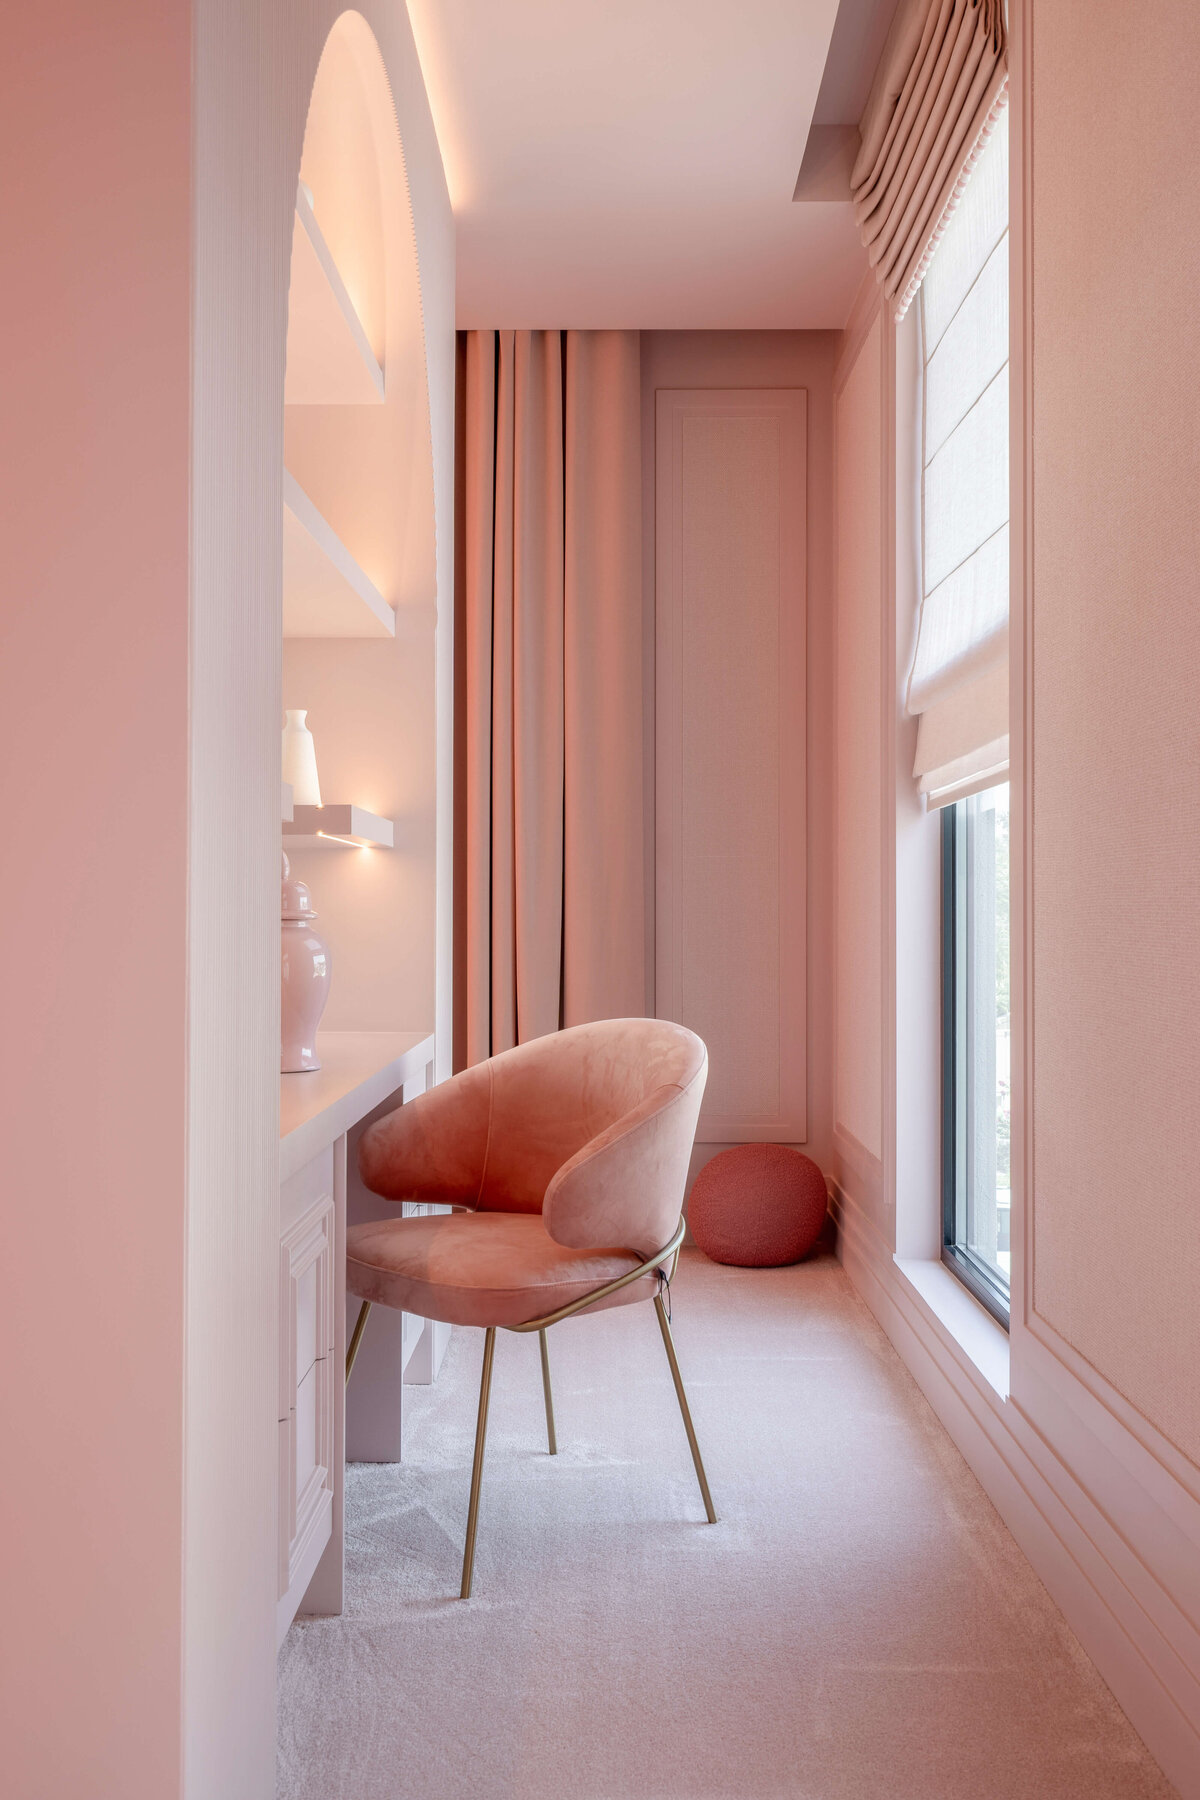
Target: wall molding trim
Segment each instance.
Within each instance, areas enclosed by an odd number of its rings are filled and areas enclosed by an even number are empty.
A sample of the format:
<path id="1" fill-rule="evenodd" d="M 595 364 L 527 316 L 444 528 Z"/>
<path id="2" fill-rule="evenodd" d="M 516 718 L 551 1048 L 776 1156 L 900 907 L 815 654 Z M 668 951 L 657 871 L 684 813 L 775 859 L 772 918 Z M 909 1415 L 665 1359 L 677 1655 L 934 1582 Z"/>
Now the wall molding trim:
<path id="1" fill-rule="evenodd" d="M 1166 1475 L 1173 1490 L 1182 1490 L 1193 1507 L 1200 1510 L 1200 1469 L 1099 1371 L 1046 1320 L 1031 1310 L 1026 1316 L 1023 1338 L 1039 1345 L 1046 1354 L 1050 1369 L 1059 1364 L 1067 1371 L 1072 1387 L 1083 1387 L 1102 1415 L 1111 1415 L 1142 1448 L 1147 1476 L 1151 1479 L 1154 1469 Z M 1091 1414 L 1093 1409 L 1085 1402 L 1082 1409 Z"/>
<path id="2" fill-rule="evenodd" d="M 833 1143 L 835 1151 L 856 1183 L 859 1191 L 868 1199 L 873 1207 L 877 1207 L 882 1198 L 884 1183 L 884 1170 L 882 1160 L 870 1151 L 847 1127 L 835 1121 L 833 1132 Z"/>
<path id="3" fill-rule="evenodd" d="M 1161 1463 L 1151 1485 L 1144 1465 L 1149 1452 L 1090 1391 L 1062 1393 L 1079 1385 L 1061 1364 L 1052 1376 L 1040 1368 L 1041 1358 L 1013 1357 L 1019 1397 L 1002 1400 L 895 1265 L 887 1245 L 859 1202 L 838 1182 L 831 1203 L 838 1229 L 838 1255 L 852 1283 L 881 1326 L 1130 1719 L 1184 1800 L 1200 1800 L 1200 1630 L 1200 1505 Z M 1047 1424 L 1070 1449 L 1070 1464 L 1045 1434 Z"/>

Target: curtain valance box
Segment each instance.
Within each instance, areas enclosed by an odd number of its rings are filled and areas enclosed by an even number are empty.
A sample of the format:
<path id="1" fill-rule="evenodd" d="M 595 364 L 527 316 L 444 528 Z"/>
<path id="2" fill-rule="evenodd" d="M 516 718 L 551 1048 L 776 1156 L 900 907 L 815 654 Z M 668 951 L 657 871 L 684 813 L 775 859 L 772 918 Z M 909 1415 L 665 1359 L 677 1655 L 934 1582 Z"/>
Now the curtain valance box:
<path id="1" fill-rule="evenodd" d="M 895 304 L 894 317 L 902 318 L 920 286 L 936 246 L 963 193 L 973 164 L 1005 104 L 1008 74 L 1007 31 L 1002 0 L 900 0 L 860 125 L 861 147 L 850 178 L 858 226 L 878 281 Z"/>

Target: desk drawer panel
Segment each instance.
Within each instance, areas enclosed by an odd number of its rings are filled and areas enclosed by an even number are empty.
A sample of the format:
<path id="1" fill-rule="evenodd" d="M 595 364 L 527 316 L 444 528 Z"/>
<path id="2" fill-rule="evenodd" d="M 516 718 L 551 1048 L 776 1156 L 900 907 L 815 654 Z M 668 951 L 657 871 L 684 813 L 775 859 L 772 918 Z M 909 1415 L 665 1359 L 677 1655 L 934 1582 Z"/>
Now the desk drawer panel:
<path id="1" fill-rule="evenodd" d="M 314 1201 L 283 1235 L 280 1248 L 280 1419 L 293 1408 L 296 1389 L 316 1362 L 331 1355 L 335 1341 L 334 1324 L 335 1269 L 334 1264 L 335 1211 L 332 1193 Z"/>

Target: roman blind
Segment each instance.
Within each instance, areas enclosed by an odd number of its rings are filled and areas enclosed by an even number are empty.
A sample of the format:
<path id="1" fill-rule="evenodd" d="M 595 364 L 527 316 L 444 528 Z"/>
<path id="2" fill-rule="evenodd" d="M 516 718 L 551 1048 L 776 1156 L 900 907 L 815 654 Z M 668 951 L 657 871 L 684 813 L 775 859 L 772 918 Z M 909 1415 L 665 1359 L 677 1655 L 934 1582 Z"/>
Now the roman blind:
<path id="1" fill-rule="evenodd" d="M 1008 774 L 1008 617 L 1009 611 L 1008 478 L 1008 138 L 1004 109 L 977 158 L 924 276 L 921 294 L 923 351 L 922 592 L 918 638 L 908 684 L 907 710 L 920 718 L 914 771 L 929 807 L 940 807 L 1001 780 Z"/>
<path id="2" fill-rule="evenodd" d="M 894 318 L 902 318 L 918 289 L 961 194 L 972 159 L 1005 100 L 1007 84 L 1007 36 L 1003 0 L 900 0 L 860 123 L 861 147 L 851 174 L 851 191 L 859 230 L 877 279 L 894 303 Z"/>

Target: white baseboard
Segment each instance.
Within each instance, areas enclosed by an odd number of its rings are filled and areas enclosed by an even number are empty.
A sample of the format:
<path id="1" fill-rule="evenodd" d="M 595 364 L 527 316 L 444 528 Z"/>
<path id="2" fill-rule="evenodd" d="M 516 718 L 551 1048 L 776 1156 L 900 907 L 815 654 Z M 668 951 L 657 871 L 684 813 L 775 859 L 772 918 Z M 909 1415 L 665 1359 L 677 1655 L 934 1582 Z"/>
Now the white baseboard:
<path id="1" fill-rule="evenodd" d="M 1013 1373 L 1014 1400 L 1001 1397 L 921 1298 L 854 1199 L 838 1186 L 832 1201 L 842 1264 L 1144 1741 L 1184 1800 L 1200 1800 L 1200 1502 L 1161 1461 L 1149 1476 L 1146 1447 L 1109 1411 L 1102 1433 L 1082 1423 L 1099 1403 L 1079 1382 L 1079 1405 L 1068 1405 L 1056 1448 L 1045 1432 L 1073 1377 L 1061 1362 L 1051 1384 L 1038 1369 L 1049 1353 L 1036 1344 Z M 1036 1407 L 1022 1402 L 1022 1395 L 1036 1395 Z"/>

